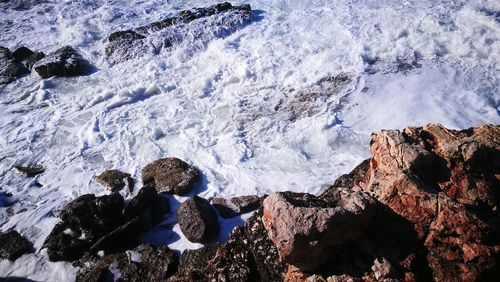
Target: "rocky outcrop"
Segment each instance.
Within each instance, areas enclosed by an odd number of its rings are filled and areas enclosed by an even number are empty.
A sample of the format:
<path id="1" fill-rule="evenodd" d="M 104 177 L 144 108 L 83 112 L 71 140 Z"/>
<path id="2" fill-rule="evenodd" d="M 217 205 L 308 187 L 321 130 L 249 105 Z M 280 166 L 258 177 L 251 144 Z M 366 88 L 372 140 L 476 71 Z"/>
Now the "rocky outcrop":
<path id="1" fill-rule="evenodd" d="M 199 242 L 204 243 L 214 239 L 219 232 L 219 226 L 216 213 L 211 206 L 208 201 L 198 196 L 195 196 L 182 203 L 177 211 L 177 221 L 179 224 L 181 230 L 187 239 L 193 242 Z"/>
<path id="2" fill-rule="evenodd" d="M 270 238 L 276 246 L 283 262 L 294 265 L 304 271 L 313 271 L 325 258 L 328 253 L 324 251 L 333 246 L 344 245 L 354 241 L 363 236 L 375 213 L 375 201 L 368 195 L 362 192 L 353 192 L 347 189 L 336 189 L 328 200 L 321 199 L 309 194 L 292 193 L 288 192 L 282 193 L 273 193 L 263 201 L 263 215 L 262 220 Z"/>
<path id="3" fill-rule="evenodd" d="M 44 172 L 46 170 L 41 166 L 36 165 L 34 166 L 15 166 L 15 167 L 18 171 L 23 173 L 28 177 L 33 177 Z"/>
<path id="4" fill-rule="evenodd" d="M 149 53 L 157 54 L 163 49 L 171 49 L 178 45 L 189 38 L 189 34 L 195 34 L 198 39 L 217 35 L 222 36 L 231 32 L 237 27 L 252 20 L 251 9 L 249 5 L 237 6 L 233 6 L 229 3 L 225 2 L 207 7 L 181 11 L 175 16 L 156 22 L 130 30 L 120 31 L 110 34 L 105 50 L 106 56 L 116 62 L 127 60 L 135 57 L 139 57 Z"/>
<path id="5" fill-rule="evenodd" d="M 199 177 L 199 172 L 196 168 L 177 158 L 170 157 L 157 160 L 145 166 L 142 170 L 142 181 L 144 186 L 152 186 L 159 192 L 157 193 L 167 192 L 179 195 L 185 195 L 192 191 L 195 183 Z"/>
<path id="6" fill-rule="evenodd" d="M 28 71 L 13 55 L 8 48 L 0 47 L 0 84 L 6 84 L 11 82 L 15 79 L 27 73 Z M 16 52 L 13 53 L 17 55 Z"/>
<path id="7" fill-rule="evenodd" d="M 136 281 L 164 281 L 177 271 L 177 260 L 173 252 L 167 246 L 154 246 L 142 244 L 133 249 L 121 253 L 108 255 L 101 258 L 98 261 L 90 263 L 79 272 L 76 280 L 79 281 Z"/>
<path id="8" fill-rule="evenodd" d="M 96 177 L 96 181 L 104 187 L 108 189 L 113 192 L 120 190 L 126 187 L 130 194 L 132 192 L 134 183 L 132 178 L 130 174 L 122 172 L 118 170 L 107 170 L 102 173 Z"/>
<path id="9" fill-rule="evenodd" d="M 249 196 L 244 196 L 229 198 L 222 198 L 216 197 L 211 200 L 211 205 L 216 208 L 222 218 L 231 218 L 241 214 L 247 213 L 251 211 L 255 210 L 260 207 L 261 198 L 257 196 L 251 195 Z"/>
<path id="10" fill-rule="evenodd" d="M 138 235 L 147 230 L 154 224 L 158 223 L 168 210 L 168 201 L 159 196 L 153 188 L 144 188 L 139 191 L 138 195 L 131 200 L 129 204 L 125 206 L 123 197 L 117 193 L 96 198 L 93 194 L 82 195 L 65 206 L 60 214 L 61 222 L 57 224 L 46 239 L 43 247 L 47 249 L 50 261 L 74 261 L 81 258 L 85 255 L 92 255 L 100 251 L 107 253 L 120 252 L 137 244 Z"/>
<path id="11" fill-rule="evenodd" d="M 30 242 L 19 234 L 17 231 L 13 230 L 5 233 L 0 233 L 0 259 L 15 260 L 24 254 L 32 252 L 32 246 Z"/>
<path id="12" fill-rule="evenodd" d="M 48 55 L 34 63 L 33 68 L 42 78 L 46 79 L 54 76 L 63 77 L 67 77 L 83 75 L 89 68 L 89 64 L 73 47 L 69 46 L 65 46 Z"/>

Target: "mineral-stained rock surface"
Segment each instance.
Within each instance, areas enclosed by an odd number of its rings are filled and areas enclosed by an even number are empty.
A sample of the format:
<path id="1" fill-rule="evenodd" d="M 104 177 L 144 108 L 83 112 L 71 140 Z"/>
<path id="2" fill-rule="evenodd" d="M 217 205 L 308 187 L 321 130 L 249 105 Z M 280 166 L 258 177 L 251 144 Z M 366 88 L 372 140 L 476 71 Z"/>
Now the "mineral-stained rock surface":
<path id="1" fill-rule="evenodd" d="M 47 250 L 50 261 L 75 261 L 85 255 L 92 255 L 102 250 L 106 252 L 119 252 L 136 245 L 139 234 L 147 230 L 154 224 L 158 222 L 168 210 L 168 202 L 159 196 L 154 189 L 143 188 L 126 206 L 121 195 L 117 193 L 96 198 L 93 194 L 82 195 L 65 206 L 60 214 L 61 221 L 54 228 L 44 242 L 44 246 Z"/>
<path id="2" fill-rule="evenodd" d="M 142 56 L 148 53 L 158 53 L 163 49 L 171 49 L 188 39 L 194 34 L 197 39 L 202 40 L 206 37 L 223 36 L 230 33 L 239 26 L 250 21 L 252 17 L 250 5 L 234 6 L 226 2 L 207 7 L 181 11 L 178 15 L 156 22 L 130 30 L 118 31 L 109 35 L 107 45 L 105 49 L 105 54 L 112 60 L 118 62 L 132 58 Z"/>
<path id="3" fill-rule="evenodd" d="M 145 166 L 142 170 L 142 181 L 144 186 L 151 186 L 155 187 L 158 193 L 167 192 L 179 195 L 184 195 L 191 192 L 195 183 L 199 177 L 199 172 L 196 168 L 177 158 L 170 157 L 157 160 Z"/>
<path id="4" fill-rule="evenodd" d="M 128 192 L 132 192 L 133 188 L 133 180 L 130 174 L 122 172 L 118 170 L 112 169 L 114 170 L 107 170 L 102 173 L 96 177 L 96 181 L 104 187 L 114 192 L 120 190 L 125 187 L 127 187 Z"/>
<path id="5" fill-rule="evenodd" d="M 13 230 L 5 233 L 0 233 L 0 259 L 15 260 L 22 255 L 30 252 L 32 248 L 31 244 L 28 240 L 23 237 L 16 231 Z"/>
<path id="6" fill-rule="evenodd" d="M 36 72 L 44 79 L 49 78 L 53 76 L 64 77 L 76 76 L 81 75 L 85 73 L 89 67 L 89 63 L 71 46 L 65 46 L 48 55 L 34 63 L 33 67 Z"/>
<path id="7" fill-rule="evenodd" d="M 177 211 L 177 219 L 181 230 L 188 240 L 195 242 L 207 242 L 213 239 L 219 233 L 219 226 L 216 213 L 211 206 L 208 201 L 198 196 L 195 196 L 187 200 L 182 203 Z"/>
<path id="8" fill-rule="evenodd" d="M 354 192 L 347 189 L 337 189 L 327 201 L 308 194 L 303 194 L 286 192 L 282 193 L 273 193 L 263 201 L 263 222 L 270 238 L 277 247 L 282 261 L 294 265 L 302 270 L 309 271 L 314 270 L 325 258 L 325 250 L 331 246 L 342 245 L 355 241 L 364 236 L 364 232 L 370 223 L 375 212 L 375 201 L 368 195 L 362 192 Z"/>
<path id="9" fill-rule="evenodd" d="M 244 196 L 229 198 L 213 198 L 210 203 L 217 209 L 220 215 L 224 218 L 230 218 L 245 213 L 255 210 L 259 207 L 261 200 L 258 196 L 251 195 L 249 196 Z"/>
<path id="10" fill-rule="evenodd" d="M 117 278 L 120 281 L 164 281 L 177 271 L 177 261 L 173 252 L 167 246 L 153 246 L 142 244 L 133 249 L 124 252 L 105 256 L 95 262 L 90 263 L 78 273 L 77 281 L 116 281 Z"/>

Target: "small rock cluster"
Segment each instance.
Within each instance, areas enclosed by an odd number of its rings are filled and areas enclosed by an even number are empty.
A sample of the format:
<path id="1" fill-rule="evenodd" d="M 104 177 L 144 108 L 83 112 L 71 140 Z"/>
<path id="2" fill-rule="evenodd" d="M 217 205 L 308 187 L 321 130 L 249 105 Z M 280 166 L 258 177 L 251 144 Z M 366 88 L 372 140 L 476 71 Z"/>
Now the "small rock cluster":
<path id="1" fill-rule="evenodd" d="M 7 84 L 20 77 L 29 74 L 33 69 L 44 79 L 54 76 L 65 77 L 82 75 L 89 69 L 90 65 L 72 46 L 65 46 L 48 55 L 42 52 L 34 52 L 26 47 L 20 47 L 11 53 L 9 49 L 4 47 L 0 47 L 0 84 Z"/>

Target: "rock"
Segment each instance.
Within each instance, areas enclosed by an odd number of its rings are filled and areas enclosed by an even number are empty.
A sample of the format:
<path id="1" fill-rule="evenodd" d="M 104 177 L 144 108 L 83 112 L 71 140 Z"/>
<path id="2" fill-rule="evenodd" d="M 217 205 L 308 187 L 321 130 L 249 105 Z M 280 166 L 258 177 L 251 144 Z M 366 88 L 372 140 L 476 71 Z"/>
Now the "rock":
<path id="1" fill-rule="evenodd" d="M 15 168 L 19 171 L 23 173 L 28 177 L 33 177 L 44 172 L 45 170 L 43 167 L 39 166 L 15 166 Z"/>
<path id="2" fill-rule="evenodd" d="M 137 243 L 137 239 L 140 234 L 143 230 L 143 223 L 139 217 L 137 217 L 108 233 L 100 238 L 90 247 L 89 252 L 92 253 L 96 253 L 102 250 L 106 253 L 117 252 L 134 245 Z"/>
<path id="3" fill-rule="evenodd" d="M 450 130 L 438 124 L 432 124 L 421 127 L 412 127 L 401 130 L 383 130 L 372 135 L 371 150 L 373 156 L 370 161 L 368 181 L 359 187 L 368 192 L 391 210 L 409 222 L 419 242 L 424 242 L 423 247 L 427 254 L 415 256 L 417 262 L 421 259 L 431 268 L 433 279 L 440 281 L 449 280 L 458 277 L 470 281 L 481 279 L 488 279 L 500 273 L 500 249 L 499 194 L 496 187 L 500 187 L 500 127 L 487 125 L 460 131 Z M 405 275 L 411 276 L 420 274 L 410 270 Z M 413 264 L 400 261 L 405 265 Z"/>
<path id="4" fill-rule="evenodd" d="M 120 31 L 110 34 L 105 50 L 106 56 L 115 62 L 119 62 L 150 53 L 158 54 L 162 49 L 171 49 L 191 38 L 188 34 L 196 34 L 198 40 L 212 38 L 217 35 L 223 36 L 232 32 L 238 27 L 250 21 L 252 17 L 250 5 L 234 6 L 227 2 L 203 8 L 195 8 L 179 12 L 176 16 L 169 18 L 130 30 Z M 212 33 L 213 30 L 217 30 L 217 34 Z"/>
<path id="5" fill-rule="evenodd" d="M 114 192 L 120 190 L 126 186 L 130 194 L 133 189 L 133 180 L 130 174 L 122 172 L 118 170 L 107 170 L 102 173 L 96 177 L 96 181 L 104 187 Z"/>
<path id="6" fill-rule="evenodd" d="M 21 62 L 25 60 L 34 54 L 34 52 L 29 49 L 28 48 L 23 46 L 15 50 L 13 54 L 12 55 L 15 61 L 17 62 Z"/>
<path id="7" fill-rule="evenodd" d="M 277 247 L 282 261 L 293 265 L 304 271 L 313 271 L 321 262 L 326 259 L 324 250 L 329 247 L 347 244 L 361 237 L 370 223 L 375 212 L 375 201 L 368 195 L 361 192 L 353 192 L 346 189 L 337 189 L 331 196 L 329 202 L 309 194 L 293 193 L 288 192 L 282 193 L 273 193 L 263 201 L 263 215 L 262 220 L 270 238 Z"/>
<path id="8" fill-rule="evenodd" d="M 13 261 L 15 260 L 24 254 L 32 252 L 32 246 L 30 242 L 19 234 L 17 231 L 13 230 L 5 233 L 0 233 L 0 259 L 7 259 Z"/>
<path id="9" fill-rule="evenodd" d="M 81 235 L 83 234 L 72 231 L 65 223 L 59 222 L 61 223 L 56 224 L 44 242 L 43 247 L 47 249 L 47 253 L 50 261 L 73 261 L 78 259 L 83 256 L 93 243 L 89 240 L 83 239 Z"/>
<path id="10" fill-rule="evenodd" d="M 224 218 L 230 218 L 245 213 L 255 210 L 260 206 L 261 199 L 257 196 L 244 196 L 229 198 L 213 198 L 211 201 L 212 206 L 216 208 L 221 216 Z"/>
<path id="11" fill-rule="evenodd" d="M 191 191 L 192 191 L 193 187 L 199 176 L 199 172 L 196 168 L 177 158 L 170 157 L 157 160 L 147 165 L 142 170 L 142 181 L 144 186 L 154 186 L 158 193 L 167 192 L 179 195 L 185 195 Z"/>
<path id="12" fill-rule="evenodd" d="M 81 75 L 85 73 L 89 66 L 88 62 L 73 48 L 70 46 L 66 46 L 59 49 L 45 57 L 37 61 L 33 66 L 35 70 L 41 77 L 45 79 L 54 76 L 64 77 L 77 76 Z"/>
<path id="13" fill-rule="evenodd" d="M 29 56 L 24 62 L 25 65 L 27 69 L 31 71 L 35 63 L 36 63 L 45 57 L 45 54 L 42 52 L 36 52 Z"/>
<path id="14" fill-rule="evenodd" d="M 374 274 L 376 280 L 379 281 L 386 278 L 390 278 L 391 273 L 392 275 L 393 269 L 391 263 L 385 259 L 384 258 L 380 259 L 376 258 L 373 265 L 371 268 Z"/>
<path id="15" fill-rule="evenodd" d="M 25 74 L 27 71 L 22 64 L 17 63 L 8 48 L 0 47 L 0 84 L 4 84 L 12 82 L 15 79 Z"/>
<path id="16" fill-rule="evenodd" d="M 152 225 L 159 223 L 170 209 L 168 200 L 160 196 L 152 186 L 144 186 L 138 193 L 125 207 L 123 211 L 124 216 L 128 221 L 136 217 L 142 217 L 142 220 L 145 224 Z"/>
<path id="17" fill-rule="evenodd" d="M 164 281 L 177 271 L 177 261 L 173 252 L 167 246 L 154 246 L 143 244 L 131 250 L 117 254 L 108 255 L 98 260 L 97 262 L 87 266 L 80 271 L 77 276 L 77 281 L 106 281 L 119 279 L 119 281 Z"/>
<path id="18" fill-rule="evenodd" d="M 195 196 L 182 203 L 177 211 L 177 221 L 179 224 L 181 230 L 187 239 L 193 242 L 197 242 L 204 243 L 214 239 L 219 232 L 219 225 L 217 219 L 217 215 L 207 200 L 197 196 Z"/>

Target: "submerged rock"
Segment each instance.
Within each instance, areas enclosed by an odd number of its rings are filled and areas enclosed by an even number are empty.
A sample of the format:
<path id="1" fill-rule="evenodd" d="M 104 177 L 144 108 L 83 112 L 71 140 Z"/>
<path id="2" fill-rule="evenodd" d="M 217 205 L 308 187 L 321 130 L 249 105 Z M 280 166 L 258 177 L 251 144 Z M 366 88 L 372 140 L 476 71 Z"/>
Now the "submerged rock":
<path id="1" fill-rule="evenodd" d="M 237 6 L 233 6 L 229 3 L 225 2 L 207 7 L 181 11 L 175 16 L 156 22 L 130 30 L 120 31 L 110 34 L 105 50 L 106 56 L 114 61 L 118 62 L 141 56 L 147 53 L 158 53 L 163 49 L 169 49 L 174 48 L 182 42 L 189 39 L 191 34 L 195 34 L 197 39 L 218 35 L 222 36 L 229 33 L 237 27 L 251 20 L 251 9 L 249 5 Z"/>
<path id="2" fill-rule="evenodd" d="M 28 177 L 33 177 L 46 171 L 45 170 L 42 166 L 15 166 L 15 168 L 19 171 L 23 173 Z"/>
<path id="3" fill-rule="evenodd" d="M 187 239 L 193 242 L 205 243 L 215 238 L 219 231 L 219 226 L 216 214 L 208 201 L 198 196 L 195 196 L 187 200 L 182 203 L 177 211 L 177 221 L 179 224 L 181 230 Z"/>
<path id="4" fill-rule="evenodd" d="M 78 76 L 83 74 L 88 70 L 89 66 L 88 62 L 71 46 L 65 46 L 48 55 L 34 63 L 33 67 L 36 72 L 44 79 L 49 78 L 53 76 L 64 77 Z"/>
<path id="5" fill-rule="evenodd" d="M 133 189 L 133 180 L 130 174 L 122 172 L 118 170 L 107 170 L 102 173 L 96 177 L 96 181 L 104 187 L 114 192 L 120 190 L 126 186 L 130 194 Z"/>
<path id="6" fill-rule="evenodd" d="M 12 261 L 15 260 L 24 254 L 32 252 L 32 246 L 30 242 L 19 234 L 17 231 L 13 230 L 5 233 L 0 233 L 0 259 L 7 259 Z"/>
<path id="7" fill-rule="evenodd" d="M 158 193 L 167 192 L 179 195 L 185 195 L 190 192 L 191 192 L 195 183 L 199 177 L 199 172 L 196 168 L 177 158 L 170 157 L 157 160 L 149 164 L 141 170 L 143 186 L 152 186 L 156 189 Z"/>
<path id="8" fill-rule="evenodd" d="M 216 208 L 221 216 L 224 218 L 229 218 L 234 217 L 238 215 L 252 211 L 257 209 L 260 205 L 261 198 L 257 196 L 252 195 L 250 196 L 244 196 L 229 198 L 213 198 L 211 201 L 212 206 Z"/>
<path id="9" fill-rule="evenodd" d="M 95 263 L 91 263 L 82 269 L 77 276 L 77 281 L 115 281 L 118 279 L 121 281 L 164 281 L 177 271 L 177 261 L 173 252 L 167 246 L 154 246 L 143 244 L 131 250 L 116 254 L 107 255 L 100 259 Z"/>

